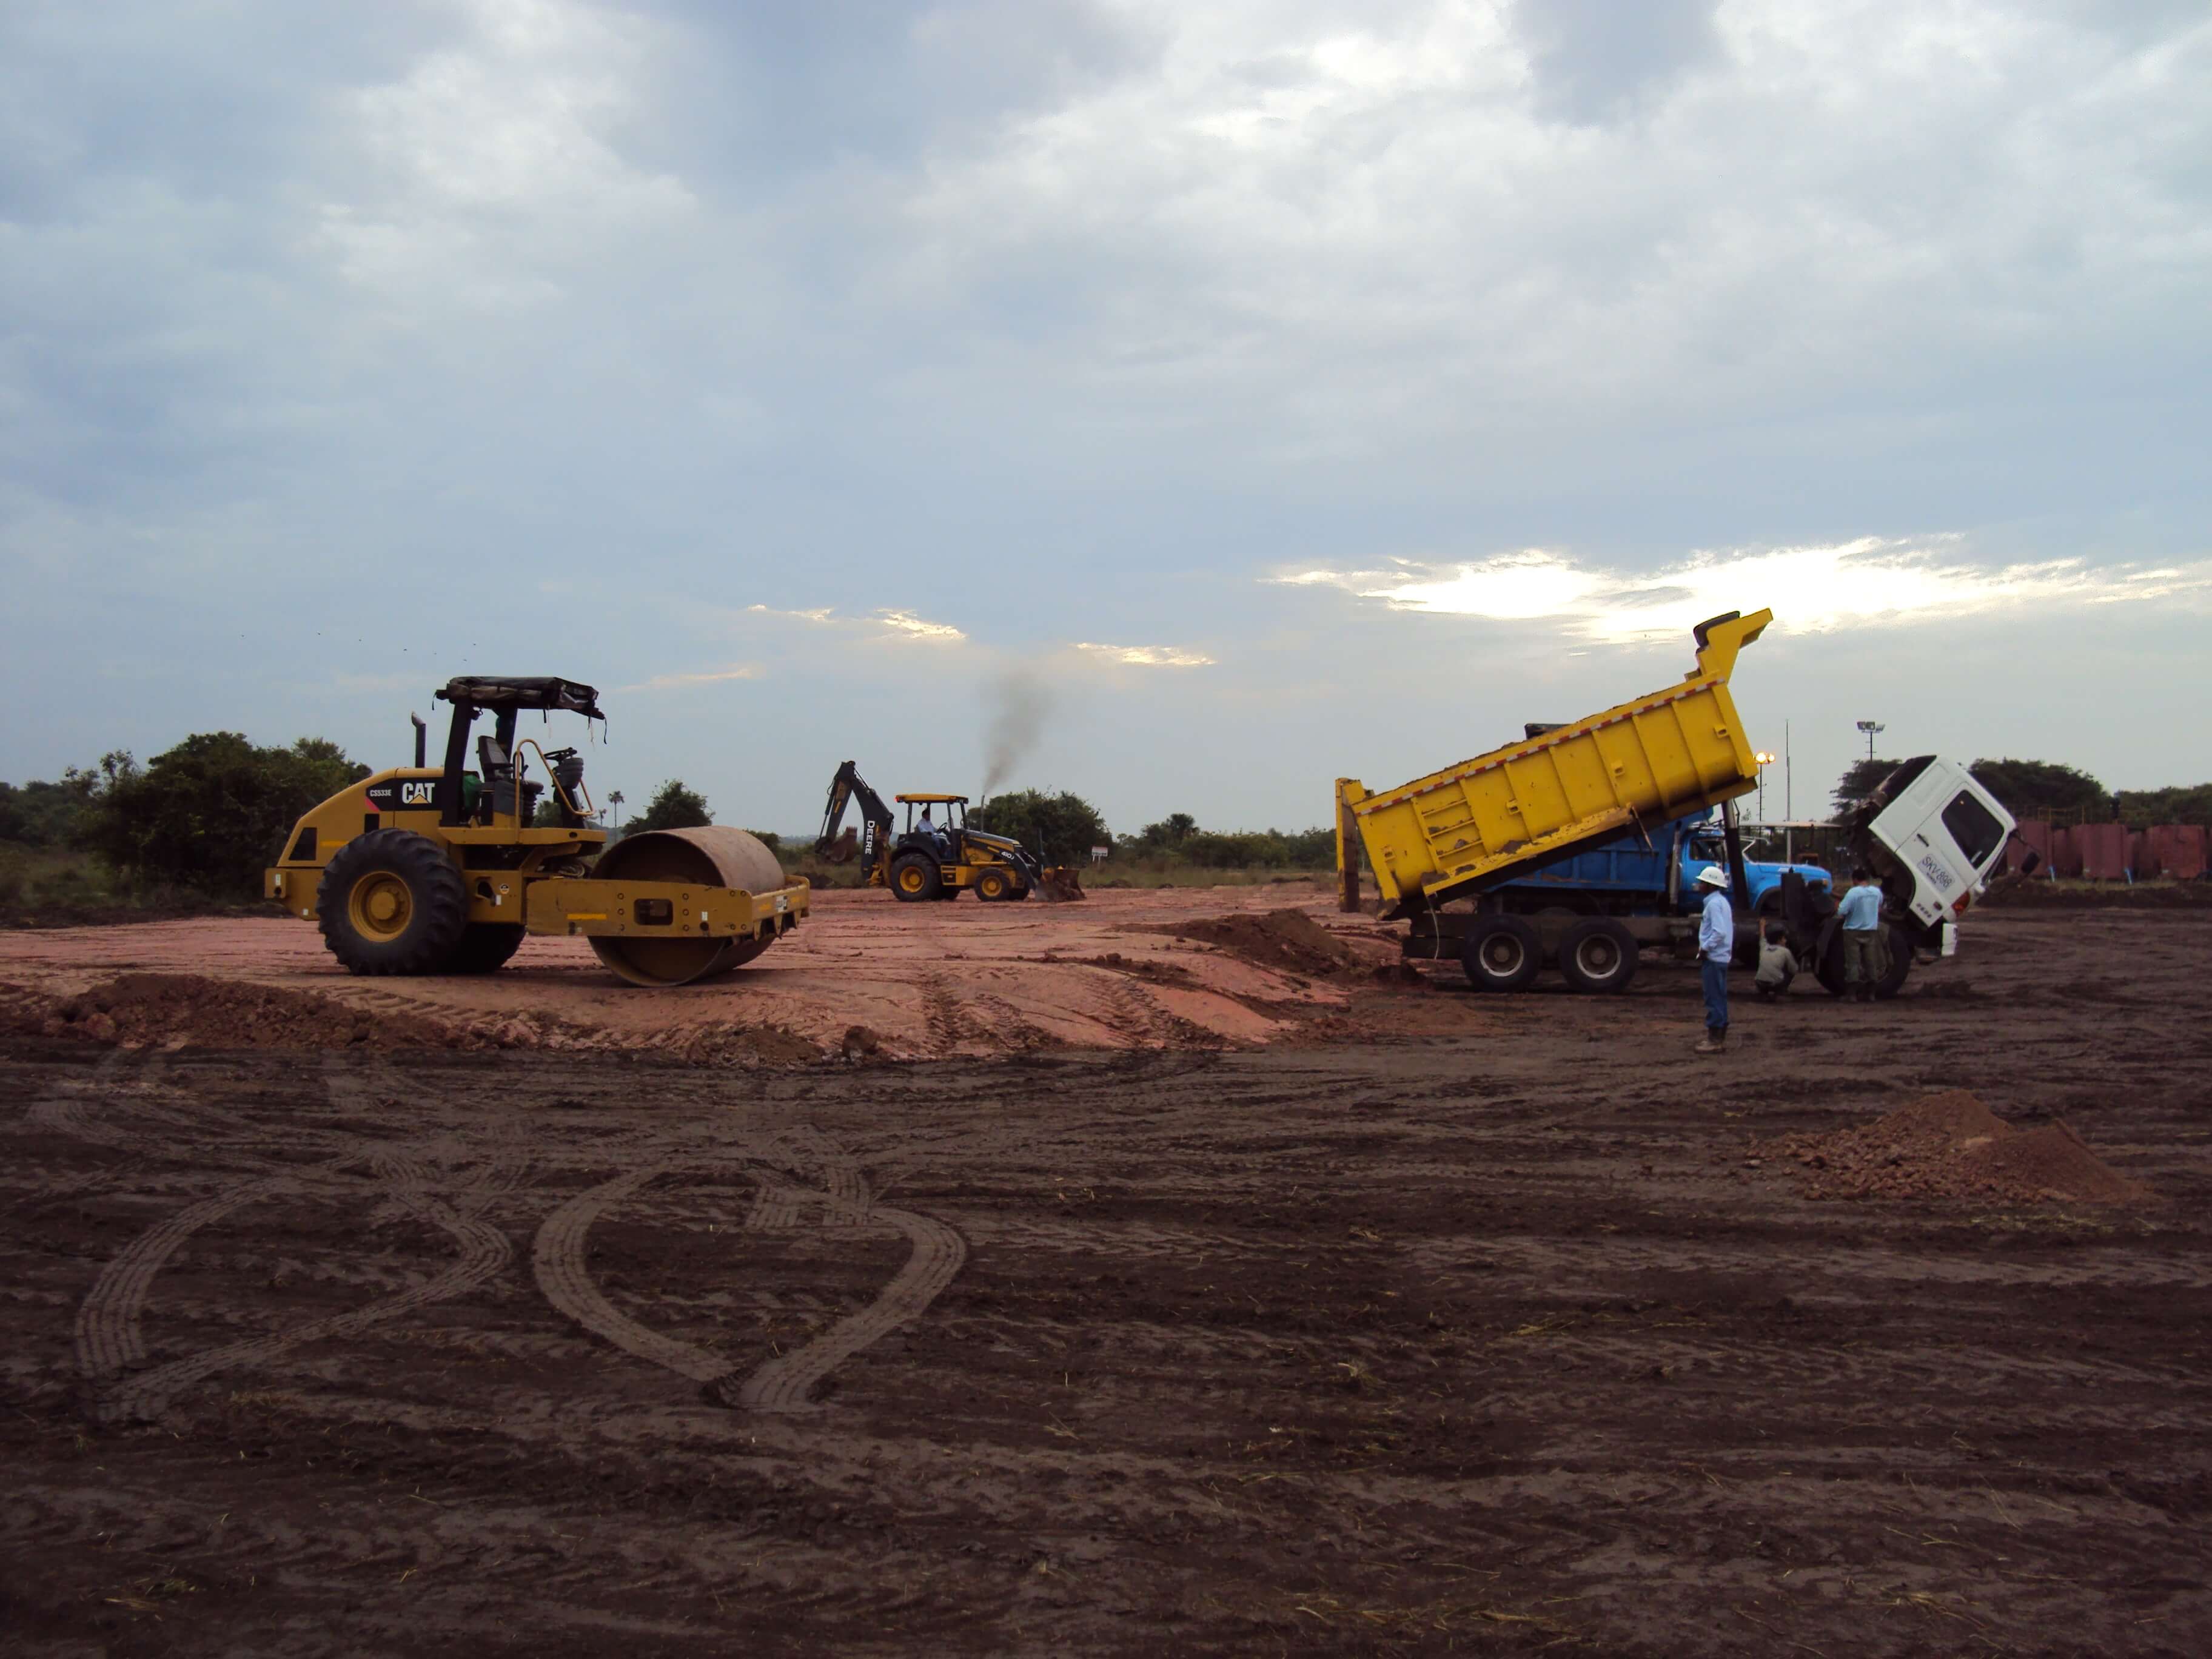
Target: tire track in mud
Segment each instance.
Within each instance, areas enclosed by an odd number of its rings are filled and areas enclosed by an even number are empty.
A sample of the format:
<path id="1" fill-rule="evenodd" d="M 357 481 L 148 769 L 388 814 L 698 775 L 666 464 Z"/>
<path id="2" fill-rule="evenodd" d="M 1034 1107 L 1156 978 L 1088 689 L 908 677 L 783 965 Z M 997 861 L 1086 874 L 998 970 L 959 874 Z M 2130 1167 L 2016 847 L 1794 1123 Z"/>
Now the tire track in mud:
<path id="1" fill-rule="evenodd" d="M 829 1205 L 862 1218 L 895 1228 L 907 1237 L 912 1248 L 907 1264 L 869 1306 L 842 1321 L 811 1342 L 761 1367 L 737 1389 L 733 1403 L 758 1412 L 790 1413 L 811 1409 L 807 1392 L 837 1366 L 902 1326 L 917 1319 L 950 1284 L 966 1261 L 967 1247 L 960 1235 L 946 1224 L 915 1212 L 880 1207 L 857 1212 L 842 1200 L 831 1199 Z"/>
<path id="2" fill-rule="evenodd" d="M 949 1058 L 957 1052 L 965 1020 L 960 1003 L 943 974 L 929 973 L 921 977 L 920 983 L 923 999 L 928 1049 L 933 1057 Z"/>
<path id="3" fill-rule="evenodd" d="M 107 1265 L 80 1306 L 74 1336 L 80 1373 L 89 1392 L 88 1413 L 100 1421 L 154 1415 L 168 1398 L 217 1372 L 265 1364 L 304 1343 L 356 1333 L 474 1288 L 504 1269 L 513 1255 L 506 1236 L 476 1216 L 491 1198 L 520 1184 L 526 1161 L 514 1156 L 488 1159 L 462 1188 L 459 1208 L 434 1195 L 430 1170 L 419 1158 L 357 1144 L 318 1166 L 275 1169 L 192 1205 L 149 1228 Z M 101 1392 L 112 1378 L 144 1365 L 143 1315 L 153 1280 L 192 1234 L 242 1208 L 277 1195 L 301 1196 L 365 1160 L 380 1186 L 345 1183 L 367 1195 L 380 1192 L 387 1206 L 445 1230 L 462 1248 L 461 1260 L 423 1284 L 359 1308 L 184 1357 Z M 356 1068 L 336 1055 L 325 1055 L 321 1075 L 333 1105 L 344 1111 L 373 1108 L 398 1088 L 398 1080 L 380 1060 Z M 497 1137 L 510 1151 L 516 1143 L 516 1131 L 503 1126 Z M 458 1150 L 449 1138 L 437 1150 Z"/>
<path id="4" fill-rule="evenodd" d="M 79 1370 L 88 1383 L 96 1390 L 106 1380 L 144 1362 L 141 1323 L 144 1300 L 154 1279 L 173 1254 L 194 1232 L 239 1209 L 281 1192 L 301 1190 L 301 1184 L 286 1176 L 256 1177 L 191 1205 L 143 1233 L 105 1267 L 78 1310 L 74 1334 Z M 335 1164 L 322 1167 L 334 1174 Z"/>
<path id="5" fill-rule="evenodd" d="M 27 1108 L 23 1120 L 27 1126 L 54 1131 L 91 1144 L 112 1147 L 125 1146 L 128 1139 L 117 1126 L 94 1115 L 92 1095 L 121 1082 L 127 1068 L 128 1051 L 115 1048 L 104 1055 L 94 1065 L 89 1076 L 60 1079 Z"/>
<path id="6" fill-rule="evenodd" d="M 620 1312 L 608 1300 L 588 1270 L 586 1248 L 590 1229 L 604 1212 L 633 1198 L 653 1180 L 684 1167 L 676 1164 L 657 1164 L 626 1172 L 577 1194 L 556 1209 L 540 1227 L 533 1246 L 533 1273 L 541 1291 L 564 1316 L 623 1352 L 705 1385 L 714 1382 L 729 1369 L 727 1363 L 692 1345 L 654 1331 Z"/>
<path id="7" fill-rule="evenodd" d="M 510 1243 L 501 1231 L 428 1195 L 429 1176 L 423 1165 L 396 1156 L 380 1156 L 373 1160 L 377 1173 L 398 1186 L 393 1200 L 419 1220 L 443 1228 L 460 1247 L 461 1256 L 445 1271 L 422 1284 L 361 1308 L 312 1320 L 284 1330 L 207 1350 L 155 1369 L 119 1386 L 103 1404 L 100 1414 L 105 1419 L 152 1417 L 173 1395 L 219 1372 L 264 1366 L 301 1345 L 356 1334 L 472 1290 L 502 1271 L 513 1258 Z"/>
<path id="8" fill-rule="evenodd" d="M 951 1282 L 966 1260 L 967 1246 L 955 1229 L 930 1217 L 874 1206 L 856 1164 L 839 1152 L 821 1158 L 828 1189 L 802 1193 L 777 1176 L 763 1176 L 744 1224 L 749 1231 L 764 1231 L 794 1224 L 806 1204 L 820 1205 L 824 1225 L 885 1226 L 902 1233 L 911 1245 L 908 1261 L 870 1304 L 798 1349 L 769 1362 L 739 1382 L 740 1366 L 700 1346 L 653 1329 L 613 1307 L 592 1275 L 587 1262 L 588 1233 L 603 1213 L 636 1197 L 655 1180 L 692 1166 L 688 1161 L 659 1163 L 617 1176 L 567 1201 L 542 1225 L 533 1248 L 533 1271 L 541 1291 L 559 1312 L 617 1349 L 701 1384 L 711 1400 L 766 1413 L 810 1410 L 807 1392 L 832 1370 L 893 1331 L 919 1317 Z M 820 1139 L 803 1130 L 785 1138 L 802 1143 Z M 768 1148 L 760 1161 L 781 1163 L 783 1155 Z"/>

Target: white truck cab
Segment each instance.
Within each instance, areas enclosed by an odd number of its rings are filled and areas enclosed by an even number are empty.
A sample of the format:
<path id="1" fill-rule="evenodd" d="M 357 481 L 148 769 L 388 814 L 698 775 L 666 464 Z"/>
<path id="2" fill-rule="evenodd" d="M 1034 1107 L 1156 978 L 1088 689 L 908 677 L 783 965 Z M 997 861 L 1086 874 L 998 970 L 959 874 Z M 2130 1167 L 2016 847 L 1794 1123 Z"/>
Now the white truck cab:
<path id="1" fill-rule="evenodd" d="M 1905 761 L 1888 775 L 1858 811 L 1858 836 L 1881 879 L 1890 908 L 1909 913 L 1930 945 L 1940 929 L 1943 955 L 1955 948 L 1948 924 L 1963 914 L 1997 871 L 2015 825 L 2012 816 L 1960 763 L 1934 756 Z"/>

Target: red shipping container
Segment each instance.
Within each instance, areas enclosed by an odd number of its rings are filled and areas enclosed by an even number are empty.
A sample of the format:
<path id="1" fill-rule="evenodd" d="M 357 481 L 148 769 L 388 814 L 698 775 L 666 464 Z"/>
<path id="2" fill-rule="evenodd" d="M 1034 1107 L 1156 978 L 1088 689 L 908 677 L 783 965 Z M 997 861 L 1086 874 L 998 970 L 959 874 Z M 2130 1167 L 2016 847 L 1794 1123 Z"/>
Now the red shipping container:
<path id="1" fill-rule="evenodd" d="M 2145 859 L 2147 849 L 2147 832 L 2143 830 L 2129 830 L 2128 838 L 2127 867 L 2132 878 L 2138 880 L 2144 878 L 2146 873 Z"/>
<path id="2" fill-rule="evenodd" d="M 2069 834 L 2081 878 L 2094 880 L 2125 880 L 2129 872 L 2130 835 L 2125 826 L 2118 822 L 2077 825 Z"/>
<path id="3" fill-rule="evenodd" d="M 2137 870 L 2138 876 L 2161 876 L 2181 879 L 2200 879 L 2206 872 L 2207 832 L 2203 826 L 2185 824 L 2154 825 L 2147 831 L 2144 857 Z"/>
<path id="4" fill-rule="evenodd" d="M 2046 876 L 2050 873 L 2052 832 L 2048 823 L 2039 820 L 2032 820 L 2018 823 L 2018 834 L 2008 845 L 2007 872 L 2017 872 L 2026 866 L 2031 852 L 2037 855 L 2038 861 L 2035 873 Z"/>
<path id="5" fill-rule="evenodd" d="M 2078 838 L 2078 827 L 2057 826 L 2051 830 L 2051 868 L 2053 874 L 2061 878 L 2078 878 L 2082 874 L 2082 860 Z"/>

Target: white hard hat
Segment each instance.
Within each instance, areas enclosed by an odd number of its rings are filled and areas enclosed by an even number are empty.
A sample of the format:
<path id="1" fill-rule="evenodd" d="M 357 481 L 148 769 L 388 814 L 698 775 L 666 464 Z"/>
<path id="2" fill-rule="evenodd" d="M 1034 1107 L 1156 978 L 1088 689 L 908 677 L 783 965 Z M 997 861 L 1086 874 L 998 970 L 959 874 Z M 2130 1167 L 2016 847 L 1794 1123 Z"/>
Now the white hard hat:
<path id="1" fill-rule="evenodd" d="M 1723 890 L 1730 885 L 1729 877 L 1719 866 L 1710 866 L 1702 872 L 1697 879 L 1698 884 Z"/>

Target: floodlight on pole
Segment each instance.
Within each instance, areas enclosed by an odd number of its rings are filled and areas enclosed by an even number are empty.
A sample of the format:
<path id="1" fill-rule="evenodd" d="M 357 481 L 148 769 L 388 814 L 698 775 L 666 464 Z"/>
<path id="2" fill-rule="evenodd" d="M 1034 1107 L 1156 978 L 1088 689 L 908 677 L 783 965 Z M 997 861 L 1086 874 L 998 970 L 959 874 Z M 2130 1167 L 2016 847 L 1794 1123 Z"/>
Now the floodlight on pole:
<path id="1" fill-rule="evenodd" d="M 1774 754 L 1765 751 L 1759 751 L 1754 754 L 1754 760 L 1759 769 L 1758 780 L 1759 790 L 1759 807 L 1760 821 L 1765 823 L 1764 800 L 1764 769 L 1774 763 L 1778 757 Z"/>
<path id="2" fill-rule="evenodd" d="M 1856 729 L 1866 735 L 1868 744 L 1868 758 L 1870 763 L 1874 759 L 1875 738 L 1877 734 L 1886 730 L 1885 723 L 1869 720 L 1861 720 L 1856 722 Z"/>

